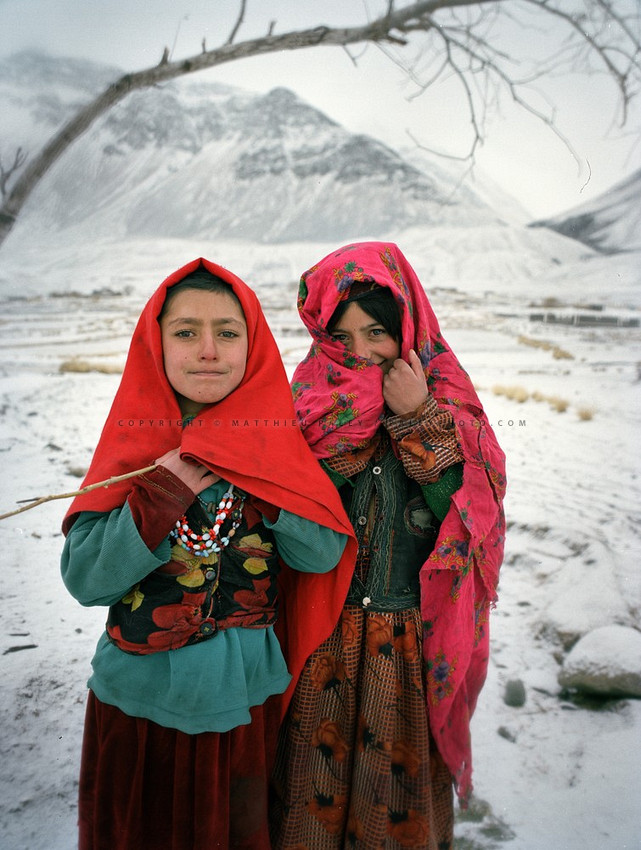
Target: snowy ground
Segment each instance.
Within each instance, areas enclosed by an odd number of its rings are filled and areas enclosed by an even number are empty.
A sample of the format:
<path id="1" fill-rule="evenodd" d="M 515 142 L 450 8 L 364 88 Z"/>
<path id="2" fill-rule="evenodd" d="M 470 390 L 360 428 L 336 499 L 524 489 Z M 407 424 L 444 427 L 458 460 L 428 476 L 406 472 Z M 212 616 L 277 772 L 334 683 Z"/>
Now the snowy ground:
<path id="1" fill-rule="evenodd" d="M 641 413 L 641 331 L 637 328 L 583 328 L 534 322 L 528 317 L 545 298 L 556 297 L 570 313 L 576 304 L 600 303 L 609 314 L 639 317 L 639 256 L 581 259 L 586 252 L 566 240 L 538 232 L 471 232 L 464 237 L 445 230 L 432 235 L 408 234 L 399 243 L 425 280 L 439 281 L 430 294 L 445 335 L 474 379 L 509 461 L 508 542 L 493 630 L 491 671 L 474 720 L 475 802 L 457 826 L 459 850 L 629 850 L 641 847 L 641 819 L 639 813 L 641 701 L 619 700 L 599 704 L 571 699 L 560 691 L 556 677 L 568 645 L 594 627 L 615 623 L 640 627 L 641 488 L 635 425 Z M 0 513 L 12 509 L 16 500 L 77 489 L 120 378 L 108 370 L 123 364 L 132 327 L 144 301 L 164 275 L 201 253 L 239 272 L 258 291 L 290 372 L 309 342 L 294 310 L 297 275 L 334 246 L 206 246 L 180 241 L 99 244 L 90 248 L 70 238 L 49 249 L 28 247 L 25 237 L 8 242 L 0 254 L 0 458 Z M 0 540 L 5 578 L 2 591 L 0 729 L 0 846 L 9 850 L 72 850 L 75 846 L 75 804 L 78 762 L 89 662 L 106 614 L 102 609 L 83 609 L 67 595 L 59 577 L 60 523 L 69 501 L 56 501 L 0 522 Z M 526 703 L 518 709 L 504 704 L 505 683 L 515 678 L 526 684 Z M 60 371 L 72 359 L 88 361 L 98 372 Z"/>

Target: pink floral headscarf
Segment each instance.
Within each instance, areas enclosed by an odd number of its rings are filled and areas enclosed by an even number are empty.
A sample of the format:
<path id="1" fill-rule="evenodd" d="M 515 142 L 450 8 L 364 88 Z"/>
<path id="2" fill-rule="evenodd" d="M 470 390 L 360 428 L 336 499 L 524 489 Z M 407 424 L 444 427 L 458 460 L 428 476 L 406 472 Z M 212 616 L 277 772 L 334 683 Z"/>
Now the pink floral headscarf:
<path id="1" fill-rule="evenodd" d="M 459 795 L 465 800 L 471 789 L 471 754 L 469 722 L 486 675 L 489 650 L 488 615 L 494 603 L 504 544 L 505 457 L 499 446 L 470 379 L 441 334 L 437 320 L 420 281 L 399 248 L 392 243 L 368 242 L 350 244 L 333 252 L 302 275 L 297 309 L 314 340 L 306 359 L 296 368 L 292 383 L 296 412 L 307 440 L 318 459 L 328 459 L 364 449 L 376 435 L 385 414 L 382 387 L 383 374 L 378 366 L 353 354 L 328 334 L 327 326 L 338 304 L 348 298 L 353 284 L 373 283 L 391 290 L 400 308 L 402 333 L 401 355 L 406 361 L 411 347 L 418 353 L 425 372 L 429 391 L 440 407 L 452 412 L 465 461 L 462 487 L 452 496 L 450 508 L 440 527 L 436 545 L 421 570 L 421 609 L 424 625 L 424 655 L 427 671 L 428 709 L 432 734 L 456 781 Z"/>

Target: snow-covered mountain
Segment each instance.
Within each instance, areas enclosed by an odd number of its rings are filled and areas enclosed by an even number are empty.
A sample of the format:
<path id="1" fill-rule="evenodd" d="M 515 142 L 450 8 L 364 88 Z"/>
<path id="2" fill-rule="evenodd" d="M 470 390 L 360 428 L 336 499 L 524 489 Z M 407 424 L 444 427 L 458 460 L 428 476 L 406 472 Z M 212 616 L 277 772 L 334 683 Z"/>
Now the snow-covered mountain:
<path id="1" fill-rule="evenodd" d="M 552 218 L 531 223 L 530 227 L 546 227 L 577 240 L 605 254 L 611 254 L 633 250 L 641 250 L 641 168 L 628 178 L 621 181 L 597 197 L 562 214 Z"/>
<path id="2" fill-rule="evenodd" d="M 422 168 L 370 136 L 352 134 L 283 87 L 261 95 L 205 81 L 200 75 L 131 94 L 78 140 L 45 177 L 24 210 L 39 227 L 61 229 L 81 222 L 95 234 L 178 237 L 200 235 L 248 239 L 262 242 L 342 239 L 346 231 L 353 237 L 384 237 L 412 226 L 431 224 L 479 225 L 494 222 L 499 217 L 483 199 L 436 168 Z M 0 129 L 0 150 L 11 151 L 20 145 L 31 153 L 84 102 L 121 74 L 117 69 L 77 60 L 59 59 L 23 51 L 0 64 L 0 109 L 5 118 Z"/>

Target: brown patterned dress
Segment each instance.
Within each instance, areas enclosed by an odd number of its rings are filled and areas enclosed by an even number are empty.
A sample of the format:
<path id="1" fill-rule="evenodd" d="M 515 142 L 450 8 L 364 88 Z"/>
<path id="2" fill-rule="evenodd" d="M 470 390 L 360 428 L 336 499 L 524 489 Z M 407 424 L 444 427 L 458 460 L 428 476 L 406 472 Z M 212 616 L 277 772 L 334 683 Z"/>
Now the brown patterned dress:
<path id="1" fill-rule="evenodd" d="M 281 736 L 273 783 L 272 844 L 274 850 L 365 850 L 412 848 L 444 850 L 453 846 L 453 779 L 431 740 L 426 703 L 426 672 L 421 650 L 422 626 L 419 604 L 418 571 L 434 543 L 439 523 L 427 506 L 419 484 L 410 478 L 385 439 L 362 471 L 340 489 L 359 540 L 359 554 L 351 589 L 341 619 L 332 634 L 309 659 L 299 680 Z"/>

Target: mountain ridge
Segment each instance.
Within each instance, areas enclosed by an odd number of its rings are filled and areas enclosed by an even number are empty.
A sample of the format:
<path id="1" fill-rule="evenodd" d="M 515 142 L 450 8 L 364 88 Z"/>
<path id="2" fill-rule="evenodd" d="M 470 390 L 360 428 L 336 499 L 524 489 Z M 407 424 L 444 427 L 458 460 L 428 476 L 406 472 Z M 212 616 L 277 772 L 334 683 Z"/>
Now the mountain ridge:
<path id="1" fill-rule="evenodd" d="M 639 201 L 641 194 L 641 168 L 595 198 L 573 208 L 567 212 L 550 218 L 530 222 L 529 227 L 545 227 L 563 235 L 577 240 L 604 254 L 614 254 L 629 251 L 641 251 L 641 205 Z"/>
<path id="2" fill-rule="evenodd" d="M 429 173 L 373 137 L 351 133 L 283 86 L 259 95 L 201 79 L 181 79 L 152 89 L 134 92 L 100 119 L 57 162 L 35 190 L 24 211 L 35 225 L 52 231 L 79 224 L 93 232 L 116 231 L 122 235 L 176 237 L 195 235 L 275 241 L 342 239 L 347 231 L 352 237 L 375 238 L 423 224 L 488 224 L 499 216 L 471 190 L 457 191 L 456 184 L 439 172 Z M 0 103 L 8 117 L 2 139 L 3 149 L 10 143 L 8 128 L 17 126 L 16 143 L 44 142 L 84 101 L 119 74 L 117 69 L 27 52 L 0 64 Z"/>
<path id="3" fill-rule="evenodd" d="M 262 242 L 321 241 L 333 242 L 359 238 L 394 238 L 408 229 L 442 227 L 528 226 L 547 228 L 604 254 L 641 249 L 641 213 L 636 199 L 641 191 L 641 170 L 597 198 L 563 215 L 532 221 L 514 198 L 469 169 L 468 165 L 437 160 L 419 148 L 395 150 L 371 136 L 352 133 L 284 86 L 259 94 L 211 80 L 211 71 L 134 92 L 91 126 L 46 174 L 27 203 L 16 226 L 53 233 L 71 228 L 88 237 L 227 238 Z M 0 133 L 0 152 L 7 162 L 18 147 L 32 156 L 76 111 L 124 73 L 117 67 L 29 50 L 0 61 L 0 107 L 4 118 Z"/>

